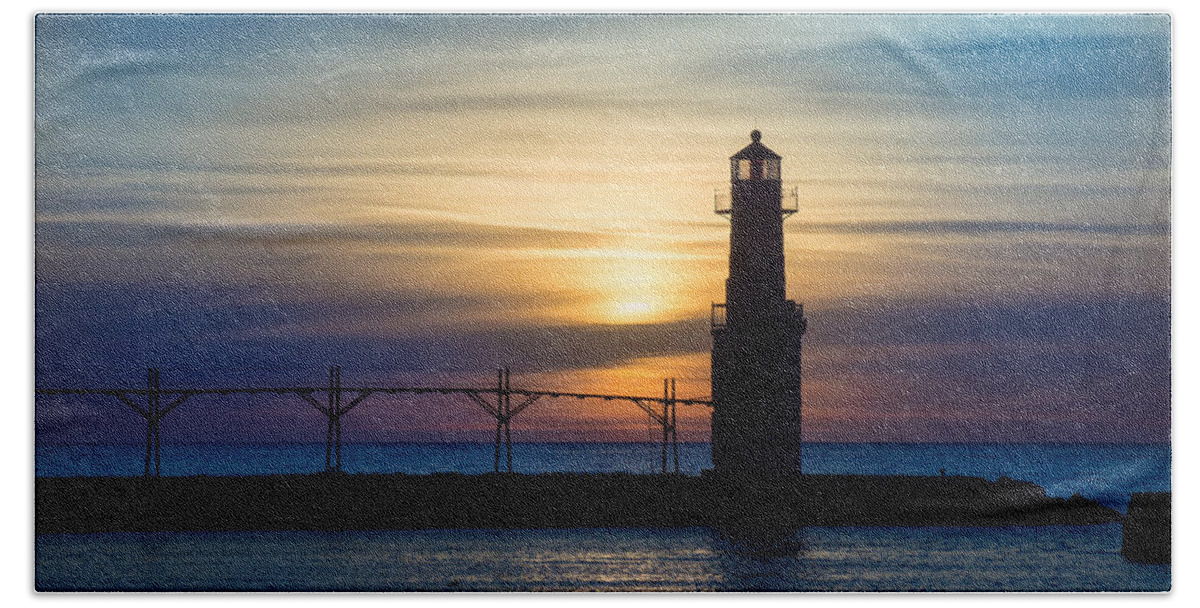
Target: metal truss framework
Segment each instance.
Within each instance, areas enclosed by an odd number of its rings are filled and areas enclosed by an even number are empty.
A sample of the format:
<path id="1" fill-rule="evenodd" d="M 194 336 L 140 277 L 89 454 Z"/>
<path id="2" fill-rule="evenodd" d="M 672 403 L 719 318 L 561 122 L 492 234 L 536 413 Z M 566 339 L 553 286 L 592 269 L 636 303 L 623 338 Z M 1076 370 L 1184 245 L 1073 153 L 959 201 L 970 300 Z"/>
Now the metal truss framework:
<path id="1" fill-rule="evenodd" d="M 566 398 L 629 402 L 638 407 L 660 426 L 662 431 L 661 473 L 668 474 L 668 449 L 674 453 L 674 473 L 679 473 L 679 462 L 676 411 L 676 405 L 699 405 L 711 407 L 711 400 L 676 398 L 674 378 L 664 379 L 663 397 L 653 397 L 515 389 L 511 387 L 509 369 L 498 369 L 496 388 L 394 386 L 390 387 L 346 387 L 341 384 L 341 366 L 332 366 L 329 370 L 328 384 L 324 387 L 161 388 L 158 368 L 149 368 L 146 389 L 106 388 L 37 388 L 38 395 L 109 395 L 127 405 L 147 421 L 144 476 L 157 478 L 161 473 L 159 421 L 190 398 L 205 395 L 260 394 L 296 395 L 326 417 L 326 472 L 343 471 L 341 418 L 373 395 L 422 394 L 463 395 L 496 420 L 494 471 L 500 473 L 502 446 L 506 457 L 506 472 L 512 471 L 511 420 L 542 398 Z M 519 399 L 513 407 L 513 396 Z"/>

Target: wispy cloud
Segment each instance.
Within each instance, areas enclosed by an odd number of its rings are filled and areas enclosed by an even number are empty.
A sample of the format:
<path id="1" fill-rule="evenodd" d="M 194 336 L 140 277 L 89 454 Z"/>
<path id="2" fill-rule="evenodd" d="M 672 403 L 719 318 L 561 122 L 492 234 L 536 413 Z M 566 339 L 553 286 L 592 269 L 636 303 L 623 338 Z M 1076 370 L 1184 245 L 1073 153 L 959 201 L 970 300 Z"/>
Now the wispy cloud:
<path id="1" fill-rule="evenodd" d="M 728 159 L 755 126 L 784 158 L 784 179 L 800 186 L 802 210 L 785 224 L 790 294 L 810 305 L 806 404 L 819 434 L 872 426 L 872 437 L 1097 436 L 1108 421 L 1126 429 L 1134 411 L 1166 429 L 1170 377 L 1162 347 L 1169 342 L 1171 126 L 1170 17 L 1165 15 L 783 15 L 42 15 L 36 19 L 37 382 L 101 379 L 149 364 L 172 365 L 210 379 L 235 369 L 250 379 L 336 363 L 384 372 L 464 372 L 514 360 L 547 374 L 595 374 L 655 358 L 704 360 L 709 302 L 721 300 L 729 224 L 711 216 L 712 189 L 727 187 Z M 1112 412 L 1120 380 L 1135 388 L 1144 405 Z M 1066 427 L 1072 406 L 1080 408 L 1083 431 Z M 79 429 L 47 408 L 44 423 Z"/>
<path id="2" fill-rule="evenodd" d="M 837 222 L 815 222 L 795 221 L 785 225 L 787 232 L 801 234 L 945 234 L 972 235 L 1022 233 L 1072 233 L 1096 235 L 1138 235 L 1169 236 L 1172 228 L 1169 224 L 1100 224 L 969 220 L 955 221 L 951 220 L 935 221 L 866 221 L 856 222 L 851 221 Z"/>

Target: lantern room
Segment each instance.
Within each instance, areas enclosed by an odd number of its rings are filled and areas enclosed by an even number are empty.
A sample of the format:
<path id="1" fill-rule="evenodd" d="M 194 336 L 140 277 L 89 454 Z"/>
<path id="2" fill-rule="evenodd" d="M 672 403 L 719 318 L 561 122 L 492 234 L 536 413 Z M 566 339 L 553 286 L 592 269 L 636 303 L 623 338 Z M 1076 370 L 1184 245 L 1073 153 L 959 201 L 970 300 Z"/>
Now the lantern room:
<path id="1" fill-rule="evenodd" d="M 752 143 L 731 157 L 731 178 L 733 182 L 753 181 L 764 180 L 777 181 L 781 180 L 780 173 L 781 157 L 759 142 L 761 138 L 761 131 L 755 130 L 751 133 Z"/>

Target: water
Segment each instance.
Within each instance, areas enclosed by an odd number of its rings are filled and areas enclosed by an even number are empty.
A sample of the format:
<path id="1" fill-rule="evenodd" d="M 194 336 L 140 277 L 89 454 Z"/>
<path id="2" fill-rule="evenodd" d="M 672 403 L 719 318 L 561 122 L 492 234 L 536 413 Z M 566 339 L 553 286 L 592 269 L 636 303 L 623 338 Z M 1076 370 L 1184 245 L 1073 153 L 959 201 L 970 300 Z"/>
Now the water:
<path id="1" fill-rule="evenodd" d="M 943 467 L 947 473 L 984 477 L 993 481 L 1001 476 L 1038 483 L 1052 496 L 1067 497 L 1077 493 L 1123 511 L 1131 492 L 1170 490 L 1170 446 L 1165 444 L 897 444 L 817 443 L 804 445 L 805 470 L 809 473 L 937 475 Z M 280 445 L 163 445 L 163 475 L 238 475 L 320 472 L 325 466 L 325 444 L 288 444 Z M 440 472 L 483 473 L 493 470 L 495 448 L 489 443 L 366 443 L 343 445 L 343 469 L 351 473 L 425 473 Z M 565 472 L 657 472 L 661 466 L 661 445 L 633 443 L 530 443 L 514 445 L 514 470 L 521 473 Z M 142 446 L 38 446 L 35 462 L 37 476 L 135 476 L 143 473 L 144 455 Z M 679 446 L 681 472 L 694 475 L 711 466 L 709 443 L 683 443 Z"/>
<path id="2" fill-rule="evenodd" d="M 1162 591 L 1170 588 L 1170 567 L 1132 564 L 1119 557 L 1120 525 L 1079 527 L 941 528 L 805 528 L 798 532 L 803 548 L 793 556 L 765 557 L 744 554 L 711 531 L 700 528 L 649 529 L 183 533 L 48 535 L 36 537 L 36 580 L 40 590 L 451 590 L 744 591 L 748 590 L 909 591 L 1007 591 Z"/>
<path id="3" fill-rule="evenodd" d="M 37 535 L 35 578 L 40 589 L 113 590 L 598 590 L 602 591 L 791 590 L 1160 591 L 1170 589 L 1171 567 L 1131 564 L 1120 557 L 1121 527 L 1112 524 L 1080 527 L 925 528 L 811 527 L 798 531 L 799 552 L 786 556 L 751 555 L 707 529 L 450 530 L 318 532 L 136 533 Z M 1003 475 L 1040 484 L 1054 497 L 1078 493 L 1123 510 L 1131 492 L 1171 489 L 1169 445 L 972 444 L 809 444 L 804 448 L 807 473 L 938 475 L 939 470 L 994 479 Z M 163 446 L 164 475 L 235 475 L 321 471 L 324 467 L 324 445 L 226 445 L 222 446 Z M 342 450 L 347 472 L 487 472 L 493 467 L 493 446 L 485 444 L 348 444 Z M 650 444 L 560 444 L 515 445 L 514 467 L 517 471 L 650 472 L 661 466 L 661 448 Z M 143 469 L 141 446 L 39 446 L 36 456 L 37 475 L 139 475 Z M 708 443 L 680 444 L 681 471 L 692 474 L 710 466 Z"/>

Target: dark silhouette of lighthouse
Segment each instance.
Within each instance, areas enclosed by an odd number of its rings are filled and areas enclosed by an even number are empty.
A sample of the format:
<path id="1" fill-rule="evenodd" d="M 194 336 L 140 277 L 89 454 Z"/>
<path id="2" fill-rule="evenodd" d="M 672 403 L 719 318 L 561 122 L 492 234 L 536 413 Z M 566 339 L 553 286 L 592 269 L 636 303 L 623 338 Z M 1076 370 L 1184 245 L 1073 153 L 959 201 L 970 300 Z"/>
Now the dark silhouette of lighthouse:
<path id="1" fill-rule="evenodd" d="M 786 298 L 783 241 L 783 220 L 797 208 L 785 205 L 781 179 L 781 157 L 762 144 L 759 130 L 751 132 L 752 143 L 731 157 L 731 188 L 728 206 L 717 205 L 717 213 L 728 214 L 731 223 L 729 276 L 726 283 L 726 303 L 713 305 L 712 328 L 712 458 L 717 474 L 741 477 L 767 477 L 801 473 L 801 344 L 806 325 L 802 306 Z"/>

